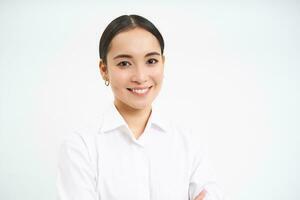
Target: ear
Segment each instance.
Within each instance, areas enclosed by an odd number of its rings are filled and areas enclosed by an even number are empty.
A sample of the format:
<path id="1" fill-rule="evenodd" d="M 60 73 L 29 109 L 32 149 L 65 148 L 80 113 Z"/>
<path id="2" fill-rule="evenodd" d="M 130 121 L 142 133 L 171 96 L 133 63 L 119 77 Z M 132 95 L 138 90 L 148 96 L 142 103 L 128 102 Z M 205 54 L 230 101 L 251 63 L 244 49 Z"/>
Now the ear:
<path id="1" fill-rule="evenodd" d="M 165 55 L 162 55 L 162 62 L 164 65 L 165 61 Z"/>
<path id="2" fill-rule="evenodd" d="M 104 81 L 105 80 L 108 80 L 108 71 L 106 63 L 105 65 L 102 59 L 100 59 L 99 65 L 99 69 L 102 77 Z"/>

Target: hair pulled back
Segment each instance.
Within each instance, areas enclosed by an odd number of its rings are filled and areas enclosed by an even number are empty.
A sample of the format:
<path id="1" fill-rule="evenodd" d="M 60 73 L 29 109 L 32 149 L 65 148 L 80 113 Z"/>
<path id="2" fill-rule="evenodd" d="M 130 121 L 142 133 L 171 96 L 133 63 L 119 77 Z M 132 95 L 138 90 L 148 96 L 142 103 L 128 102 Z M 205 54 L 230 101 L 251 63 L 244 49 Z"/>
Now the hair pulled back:
<path id="1" fill-rule="evenodd" d="M 105 63 L 107 63 L 107 55 L 109 50 L 110 44 L 112 40 L 117 34 L 121 32 L 139 27 L 140 28 L 142 28 L 151 33 L 156 37 L 160 45 L 161 49 L 161 54 L 163 54 L 164 48 L 164 41 L 162 36 L 158 29 L 147 19 L 141 16 L 137 15 L 122 15 L 110 22 L 104 31 L 100 39 L 99 50 L 99 55 L 101 60 Z"/>

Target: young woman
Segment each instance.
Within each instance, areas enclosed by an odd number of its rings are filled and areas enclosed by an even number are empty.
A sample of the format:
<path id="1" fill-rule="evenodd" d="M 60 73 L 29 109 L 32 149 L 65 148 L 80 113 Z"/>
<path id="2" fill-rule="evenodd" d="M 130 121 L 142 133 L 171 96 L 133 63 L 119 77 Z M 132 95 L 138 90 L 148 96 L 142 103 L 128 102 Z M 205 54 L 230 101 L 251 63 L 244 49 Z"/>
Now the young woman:
<path id="1" fill-rule="evenodd" d="M 164 40 L 157 28 L 148 20 L 138 15 L 123 15 L 113 20 L 104 31 L 101 37 L 99 49 L 100 53 L 100 61 L 99 68 L 106 86 L 110 86 L 114 95 L 114 100 L 104 113 L 102 118 L 95 130 L 74 134 L 63 143 L 61 151 L 57 185 L 59 199 L 64 200 L 195 200 L 205 199 L 218 200 L 222 198 L 212 173 L 209 168 L 205 155 L 197 141 L 193 140 L 189 131 L 173 123 L 161 112 L 153 107 L 152 103 L 160 91 L 162 85 L 164 73 Z"/>

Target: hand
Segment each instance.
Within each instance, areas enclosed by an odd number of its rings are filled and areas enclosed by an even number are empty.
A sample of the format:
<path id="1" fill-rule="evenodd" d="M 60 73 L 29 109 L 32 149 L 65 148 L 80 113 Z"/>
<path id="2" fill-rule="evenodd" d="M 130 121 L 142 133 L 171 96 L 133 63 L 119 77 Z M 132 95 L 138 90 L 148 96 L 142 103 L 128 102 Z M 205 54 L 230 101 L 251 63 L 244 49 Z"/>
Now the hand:
<path id="1" fill-rule="evenodd" d="M 206 191 L 204 190 L 202 190 L 194 200 L 204 200 L 205 194 L 206 196 Z"/>

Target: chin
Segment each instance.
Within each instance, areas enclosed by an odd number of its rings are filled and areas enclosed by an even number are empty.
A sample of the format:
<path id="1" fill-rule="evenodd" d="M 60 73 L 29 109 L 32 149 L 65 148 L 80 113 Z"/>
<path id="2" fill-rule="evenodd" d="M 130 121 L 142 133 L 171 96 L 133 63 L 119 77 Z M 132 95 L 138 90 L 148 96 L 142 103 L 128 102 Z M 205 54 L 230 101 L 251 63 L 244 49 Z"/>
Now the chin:
<path id="1" fill-rule="evenodd" d="M 129 109 L 142 110 L 146 109 L 150 107 L 151 109 L 152 103 L 153 98 L 145 99 L 140 99 L 140 100 L 129 98 L 122 98 L 124 99 L 119 98 L 115 98 L 115 100 L 119 106 L 125 108 L 127 107 Z"/>
<path id="2" fill-rule="evenodd" d="M 131 104 L 127 105 L 134 109 L 139 110 L 143 110 L 149 107 L 151 107 L 151 103 L 149 104 L 141 104 L 135 103 L 137 104 Z"/>

